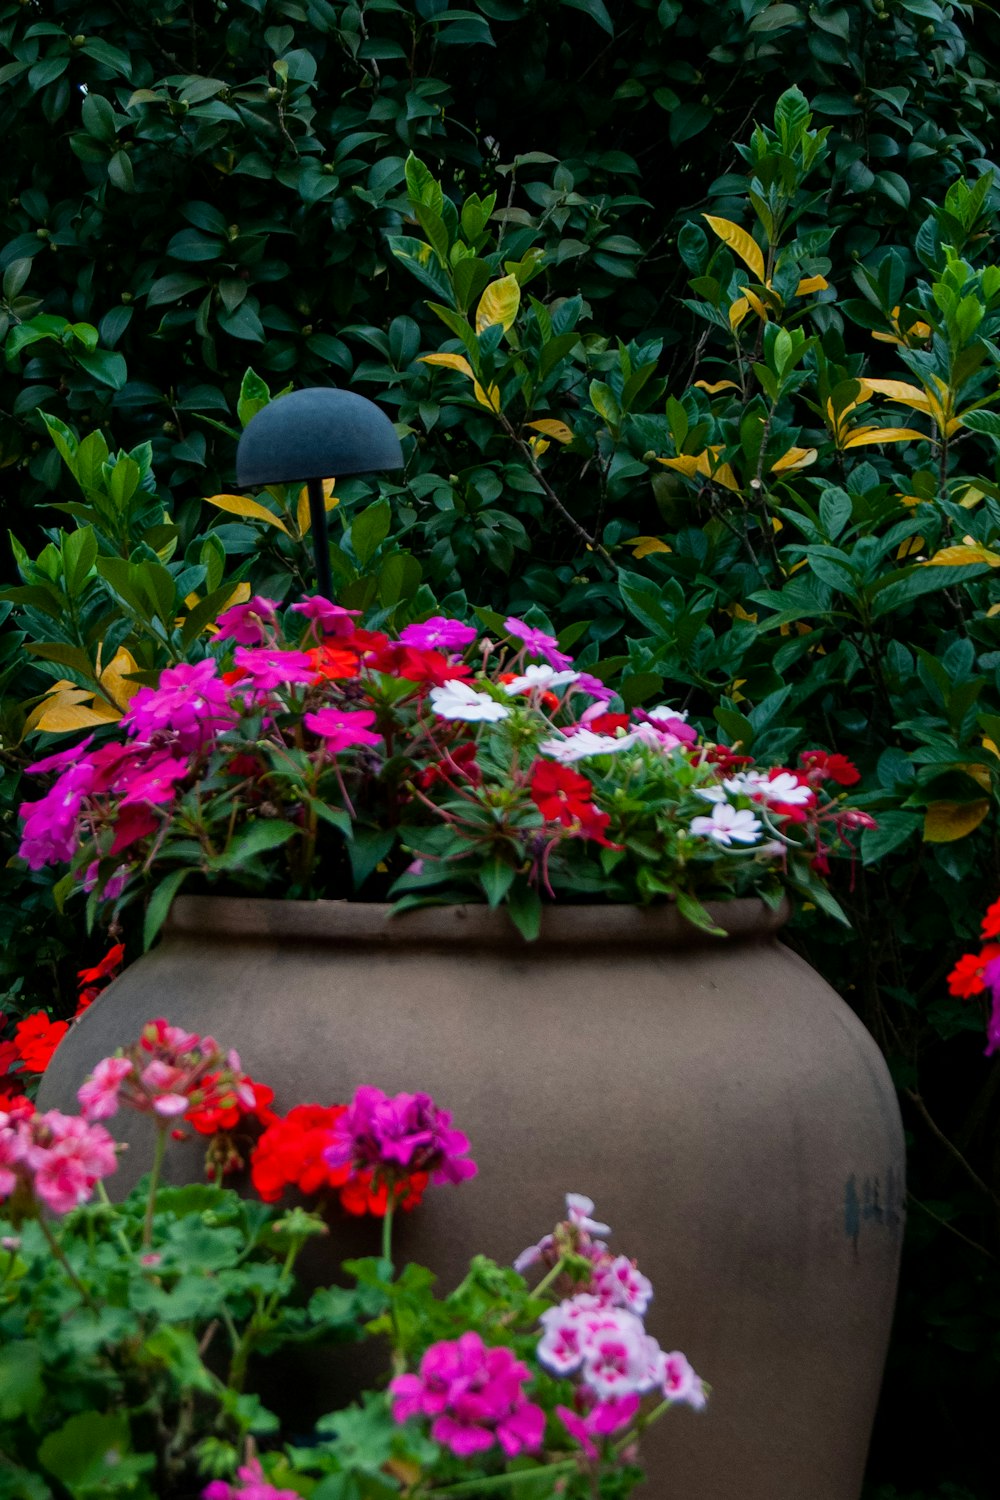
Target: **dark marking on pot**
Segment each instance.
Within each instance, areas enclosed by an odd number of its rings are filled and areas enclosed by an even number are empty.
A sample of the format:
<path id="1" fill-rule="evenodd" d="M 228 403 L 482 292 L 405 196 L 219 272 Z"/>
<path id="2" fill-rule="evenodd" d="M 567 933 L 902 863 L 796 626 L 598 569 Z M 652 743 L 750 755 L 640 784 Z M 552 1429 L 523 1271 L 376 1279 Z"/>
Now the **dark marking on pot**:
<path id="1" fill-rule="evenodd" d="M 844 1226 L 846 1236 L 852 1240 L 855 1255 L 857 1257 L 861 1230 L 864 1224 L 878 1224 L 888 1229 L 895 1239 L 900 1234 L 903 1222 L 902 1183 L 891 1166 L 886 1173 L 884 1190 L 880 1176 L 865 1177 L 859 1186 L 856 1174 L 851 1174 L 845 1186 L 844 1201 Z"/>

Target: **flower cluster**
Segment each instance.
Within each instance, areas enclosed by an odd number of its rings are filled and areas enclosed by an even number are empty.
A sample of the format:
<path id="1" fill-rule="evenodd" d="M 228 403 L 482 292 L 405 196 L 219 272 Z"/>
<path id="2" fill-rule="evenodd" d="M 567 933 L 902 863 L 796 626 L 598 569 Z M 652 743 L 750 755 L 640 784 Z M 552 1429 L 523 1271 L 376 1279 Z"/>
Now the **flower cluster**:
<path id="1" fill-rule="evenodd" d="M 609 901 L 681 900 L 698 921 L 701 897 L 749 894 L 786 879 L 808 893 L 828 867 L 828 856 L 873 820 L 843 802 L 859 772 L 841 755 L 812 748 L 795 767 L 753 764 L 751 757 L 701 739 L 684 710 L 668 703 L 629 712 L 594 670 L 580 670 L 546 630 L 512 616 L 504 620 L 505 643 L 479 638 L 475 627 L 441 615 L 403 627 L 397 638 L 361 627 L 353 613 L 317 595 L 280 613 L 274 601 L 259 596 L 225 610 L 204 659 L 165 669 L 157 685 L 138 690 L 120 724 L 27 768 L 56 779 L 40 799 L 23 803 L 21 857 L 34 869 L 70 861 L 82 887 L 118 906 L 169 871 L 196 872 L 204 885 L 226 882 L 297 896 L 349 896 L 381 876 L 383 893 L 408 900 L 510 899 L 515 916 L 545 900 L 596 889 Z M 358 824 L 385 840 L 379 861 L 352 860 L 350 835 Z M 248 838 L 254 858 L 240 857 Z"/>
<path id="2" fill-rule="evenodd" d="M 590 1459 L 599 1457 L 595 1441 L 620 1431 L 635 1419 L 643 1397 L 655 1393 L 662 1403 L 684 1403 L 700 1410 L 706 1403 L 705 1387 L 681 1352 L 665 1352 L 645 1329 L 644 1318 L 654 1294 L 650 1282 L 625 1255 L 614 1256 L 600 1236 L 611 1234 L 608 1226 L 593 1219 L 594 1202 L 581 1195 L 567 1194 L 567 1217 L 554 1233 L 520 1254 L 514 1268 L 522 1270 L 537 1262 L 549 1266 L 551 1276 L 572 1260 L 574 1267 L 571 1293 L 541 1314 L 543 1332 L 536 1349 L 539 1364 L 556 1377 L 577 1379 L 573 1408 L 556 1407 L 562 1422 Z M 581 1262 L 587 1276 L 580 1280 Z"/>
<path id="3" fill-rule="evenodd" d="M 200 1036 L 169 1024 L 161 1018 L 146 1024 L 138 1042 L 99 1062 L 76 1094 L 86 1119 L 93 1121 L 112 1117 L 121 1105 L 153 1116 L 162 1122 L 178 1122 L 184 1116 L 196 1122 L 211 1114 L 225 1114 L 238 1106 L 249 1112 L 259 1107 L 255 1084 L 242 1072 L 239 1056 L 233 1051 L 223 1051 L 214 1038 Z"/>
<path id="4" fill-rule="evenodd" d="M 202 1500 L 299 1500 L 299 1492 L 286 1489 L 278 1489 L 268 1483 L 259 1460 L 254 1459 L 237 1469 L 237 1484 L 229 1484 L 221 1480 L 212 1481 L 202 1491 Z"/>
<path id="5" fill-rule="evenodd" d="M 470 1330 L 455 1340 L 438 1341 L 424 1353 L 417 1373 L 398 1374 L 389 1385 L 394 1420 L 401 1423 L 413 1417 L 431 1417 L 430 1437 L 464 1459 L 499 1445 L 506 1457 L 513 1458 L 523 1451 L 537 1451 L 541 1446 L 546 1421 L 542 1408 L 528 1399 L 524 1388 L 532 1373 L 507 1347 L 488 1347 L 478 1333 Z"/>
<path id="6" fill-rule="evenodd" d="M 948 977 L 949 992 L 956 997 L 965 999 L 989 996 L 990 1010 L 987 1020 L 987 1057 L 1000 1051 L 1000 898 L 988 907 L 981 924 L 981 934 L 984 942 L 978 952 L 965 954 L 957 962 Z"/>
<path id="7" fill-rule="evenodd" d="M 111 1174 L 117 1165 L 115 1143 L 105 1129 L 77 1116 L 67 1116 L 56 1110 L 38 1114 L 28 1100 L 19 1100 L 6 1112 L 0 1113 L 0 1199 L 9 1200 L 8 1211 L 16 1219 L 35 1215 L 39 1204 L 61 1216 L 87 1202 L 97 1182 Z"/>

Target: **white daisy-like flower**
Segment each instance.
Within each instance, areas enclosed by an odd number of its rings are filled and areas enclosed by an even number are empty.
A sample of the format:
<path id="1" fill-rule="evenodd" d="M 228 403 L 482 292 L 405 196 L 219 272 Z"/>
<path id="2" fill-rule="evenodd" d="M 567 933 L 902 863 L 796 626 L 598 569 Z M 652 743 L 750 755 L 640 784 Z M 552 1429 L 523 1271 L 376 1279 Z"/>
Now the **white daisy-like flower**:
<path id="1" fill-rule="evenodd" d="M 688 718 L 688 711 L 674 708 L 667 705 L 659 705 L 645 711 L 651 719 L 674 719 L 686 722 Z"/>
<path id="2" fill-rule="evenodd" d="M 540 753 L 556 760 L 562 764 L 568 764 L 581 759 L 604 754 L 614 754 L 631 747 L 634 742 L 632 735 L 618 737 L 598 734 L 586 728 L 581 728 L 568 736 L 548 739 L 541 742 L 538 747 Z"/>
<path id="3" fill-rule="evenodd" d="M 780 803 L 790 806 L 806 806 L 815 801 L 815 793 L 812 788 L 799 782 L 798 778 L 791 772 L 782 772 L 770 779 L 761 778 L 754 789 L 757 795 L 768 803 Z"/>
<path id="4" fill-rule="evenodd" d="M 723 846 L 729 846 L 734 843 L 747 844 L 755 843 L 761 830 L 761 823 L 750 810 L 738 810 L 726 801 L 714 805 L 710 816 L 695 817 L 690 824 L 690 833 L 705 837 Z"/>
<path id="5" fill-rule="evenodd" d="M 580 674 L 571 670 L 557 670 L 546 664 L 537 664 L 527 666 L 523 675 L 514 678 L 511 682 L 497 684 L 507 693 L 511 695 L 539 690 L 546 691 L 577 681 Z"/>
<path id="6" fill-rule="evenodd" d="M 509 717 L 510 710 L 483 692 L 478 692 L 466 682 L 458 679 L 449 679 L 441 686 L 432 688 L 429 696 L 433 710 L 441 717 L 469 722 L 494 722 Z"/>

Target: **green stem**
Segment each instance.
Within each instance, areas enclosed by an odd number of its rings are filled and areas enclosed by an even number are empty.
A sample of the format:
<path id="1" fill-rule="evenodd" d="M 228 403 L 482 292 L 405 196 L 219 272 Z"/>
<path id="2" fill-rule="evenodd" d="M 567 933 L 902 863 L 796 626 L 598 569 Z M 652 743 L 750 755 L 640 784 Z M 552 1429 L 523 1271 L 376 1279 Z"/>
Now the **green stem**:
<path id="1" fill-rule="evenodd" d="M 63 1249 L 54 1236 L 44 1218 L 40 1217 L 37 1221 L 42 1232 L 53 1254 L 60 1264 L 83 1302 L 90 1310 L 96 1312 L 97 1306 L 88 1291 L 80 1280 L 68 1259 Z"/>
<path id="2" fill-rule="evenodd" d="M 577 1471 L 579 1466 L 576 1458 L 528 1470 L 523 1470 L 513 1473 L 459 1482 L 439 1489 L 428 1490 L 422 1489 L 415 1492 L 414 1500 L 421 1500 L 425 1496 L 430 1497 L 468 1495 L 478 1495 L 482 1492 L 497 1490 L 526 1481 L 537 1480 L 542 1473 L 547 1473 L 551 1476 Z"/>
<path id="3" fill-rule="evenodd" d="M 153 1162 L 151 1172 L 147 1203 L 143 1226 L 142 1241 L 143 1247 L 149 1247 L 152 1242 L 154 1213 L 158 1186 L 167 1144 L 167 1127 L 161 1124 L 158 1129 Z"/>
<path id="4" fill-rule="evenodd" d="M 382 1228 L 382 1258 L 392 1264 L 391 1244 L 392 1240 L 392 1229 L 395 1206 L 395 1202 L 393 1189 L 394 1185 L 390 1183 Z"/>
<path id="5" fill-rule="evenodd" d="M 566 1257 L 561 1257 L 554 1267 L 550 1270 L 538 1285 L 534 1288 L 532 1295 L 536 1297 L 545 1294 L 564 1269 L 566 1264 Z"/>

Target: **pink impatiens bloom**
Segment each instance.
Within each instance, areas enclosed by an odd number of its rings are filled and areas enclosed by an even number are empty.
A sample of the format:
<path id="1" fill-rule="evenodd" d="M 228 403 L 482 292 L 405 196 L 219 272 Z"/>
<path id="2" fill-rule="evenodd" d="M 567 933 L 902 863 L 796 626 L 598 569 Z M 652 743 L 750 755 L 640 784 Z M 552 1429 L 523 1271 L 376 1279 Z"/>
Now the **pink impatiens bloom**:
<path id="1" fill-rule="evenodd" d="M 302 601 L 291 606 L 292 612 L 301 614 L 311 621 L 323 633 L 343 638 L 351 636 L 354 632 L 354 619 L 360 615 L 361 611 L 348 609 L 333 603 L 321 595 L 308 596 Z"/>
<path id="2" fill-rule="evenodd" d="M 148 741 L 155 733 L 169 733 L 176 736 L 178 748 L 183 752 L 194 751 L 210 740 L 218 730 L 236 722 L 237 714 L 228 701 L 226 685 L 218 678 L 216 660 L 207 658 L 195 664 L 183 663 L 163 669 L 157 688 L 141 687 L 132 699 L 122 721 L 135 737 Z"/>
<path id="3" fill-rule="evenodd" d="M 219 628 L 216 637 L 219 641 L 231 639 L 238 645 L 254 646 L 263 644 L 275 630 L 277 601 L 260 596 L 252 596 L 248 601 L 233 606 L 218 616 L 216 622 Z"/>
<path id="4" fill-rule="evenodd" d="M 323 740 L 327 754 L 334 754 L 356 745 L 376 745 L 381 743 L 381 735 L 369 729 L 376 719 L 375 712 L 370 710 L 345 710 L 333 708 L 325 708 L 304 715 L 305 726 Z"/>
<path id="5" fill-rule="evenodd" d="M 531 1373 L 507 1347 L 487 1348 L 479 1334 L 469 1331 L 456 1340 L 436 1343 L 425 1352 L 417 1374 L 397 1375 L 390 1383 L 394 1419 L 401 1423 L 419 1415 L 433 1418 L 430 1436 L 461 1458 L 488 1450 L 498 1443 L 507 1457 L 514 1457 L 522 1451 L 537 1451 L 541 1446 L 546 1422 L 542 1409 L 528 1400 L 523 1388 Z"/>
<path id="6" fill-rule="evenodd" d="M 434 1183 L 457 1183 L 476 1175 L 477 1167 L 465 1154 L 470 1146 L 466 1135 L 451 1128 L 451 1114 L 437 1107 L 430 1095 L 401 1093 L 391 1098 L 376 1087 L 362 1086 L 334 1125 L 331 1142 L 323 1154 L 327 1165 L 336 1168 L 351 1165 L 357 1170 L 402 1177 L 418 1172 L 431 1174 Z"/>
<path id="7" fill-rule="evenodd" d="M 534 627 L 515 617 L 508 617 L 504 622 L 504 628 L 508 633 L 521 639 L 525 650 L 533 654 L 542 656 L 552 667 L 557 669 L 572 666 L 572 657 L 560 651 L 556 638 Z"/>
<path id="8" fill-rule="evenodd" d="M 20 804 L 19 815 L 24 821 L 19 854 L 34 871 L 48 864 L 54 864 L 71 860 L 77 848 L 77 824 L 85 798 L 92 788 L 95 774 L 91 764 L 85 760 L 78 764 L 71 764 L 38 802 Z"/>
<path id="9" fill-rule="evenodd" d="M 234 662 L 251 680 L 254 688 L 260 692 L 272 690 L 285 685 L 313 683 L 316 675 L 315 665 L 308 654 L 300 651 L 265 648 L 248 648 L 238 647 L 234 654 Z"/>
<path id="10" fill-rule="evenodd" d="M 151 757 L 128 776 L 127 787 L 119 804 L 123 809 L 137 804 L 161 805 L 172 801 L 175 795 L 176 783 L 184 779 L 189 773 L 189 765 L 167 753 Z"/>
<path id="11" fill-rule="evenodd" d="M 462 649 L 475 639 L 477 632 L 475 628 L 443 616 L 432 616 L 424 622 L 405 626 L 398 636 L 402 644 L 419 649 L 441 650 L 445 651 Z"/>

